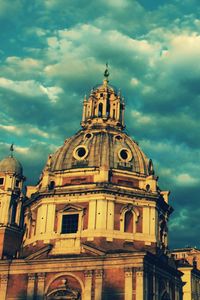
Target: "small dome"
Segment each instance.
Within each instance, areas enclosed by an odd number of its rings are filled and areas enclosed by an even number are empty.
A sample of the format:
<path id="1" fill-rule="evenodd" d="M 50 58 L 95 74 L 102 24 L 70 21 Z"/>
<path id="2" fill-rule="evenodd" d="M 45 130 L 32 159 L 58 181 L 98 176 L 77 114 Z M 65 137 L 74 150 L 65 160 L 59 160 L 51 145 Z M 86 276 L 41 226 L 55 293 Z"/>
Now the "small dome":
<path id="1" fill-rule="evenodd" d="M 0 161 L 0 172 L 7 172 L 16 173 L 17 175 L 21 175 L 23 174 L 23 170 L 22 166 L 19 161 L 15 158 L 11 156 L 7 157 Z"/>

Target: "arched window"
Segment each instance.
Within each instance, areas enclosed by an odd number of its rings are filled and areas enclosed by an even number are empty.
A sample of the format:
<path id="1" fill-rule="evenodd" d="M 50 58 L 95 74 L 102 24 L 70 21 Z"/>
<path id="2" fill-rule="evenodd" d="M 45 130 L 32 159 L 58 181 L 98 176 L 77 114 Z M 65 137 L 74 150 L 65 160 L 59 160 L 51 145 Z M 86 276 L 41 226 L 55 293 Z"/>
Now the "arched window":
<path id="1" fill-rule="evenodd" d="M 101 103 L 99 104 L 98 113 L 98 117 L 102 117 L 103 113 L 103 104 Z"/>
<path id="2" fill-rule="evenodd" d="M 110 115 L 110 103 L 108 98 L 107 102 L 106 111 L 106 116 L 109 117 Z"/>
<path id="3" fill-rule="evenodd" d="M 133 231 L 133 215 L 132 211 L 127 211 L 124 216 L 124 232 L 127 232 L 132 233 Z"/>
<path id="4" fill-rule="evenodd" d="M 131 204 L 128 204 L 122 208 L 121 211 L 120 226 L 120 230 L 121 232 L 130 233 L 135 233 L 136 231 L 136 224 L 138 221 L 139 216 L 139 212 L 138 209 Z"/>

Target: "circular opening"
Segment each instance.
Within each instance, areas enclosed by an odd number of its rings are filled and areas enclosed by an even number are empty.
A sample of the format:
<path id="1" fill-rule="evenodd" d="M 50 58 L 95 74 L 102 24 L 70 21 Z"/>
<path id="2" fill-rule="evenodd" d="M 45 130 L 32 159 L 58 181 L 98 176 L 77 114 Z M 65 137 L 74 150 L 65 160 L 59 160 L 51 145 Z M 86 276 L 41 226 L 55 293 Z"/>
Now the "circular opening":
<path id="1" fill-rule="evenodd" d="M 127 160 L 128 156 L 128 154 L 127 150 L 124 150 L 124 149 L 120 151 L 120 155 L 123 160 Z"/>
<path id="2" fill-rule="evenodd" d="M 92 135 L 91 133 L 87 133 L 85 136 L 85 138 L 89 139 L 93 136 Z"/>
<path id="3" fill-rule="evenodd" d="M 81 147 L 77 149 L 77 155 L 82 158 L 83 157 L 85 156 L 86 152 L 85 148 Z"/>
<path id="4" fill-rule="evenodd" d="M 81 145 L 74 149 L 73 154 L 74 158 L 78 160 L 82 160 L 85 159 L 85 158 L 88 154 L 88 149 L 83 145 Z"/>
<path id="5" fill-rule="evenodd" d="M 132 159 L 132 155 L 129 149 L 123 148 L 119 150 L 118 155 L 118 156 L 121 161 L 128 162 Z"/>
<path id="6" fill-rule="evenodd" d="M 118 140 L 121 140 L 123 138 L 119 135 L 117 135 L 114 137 Z"/>

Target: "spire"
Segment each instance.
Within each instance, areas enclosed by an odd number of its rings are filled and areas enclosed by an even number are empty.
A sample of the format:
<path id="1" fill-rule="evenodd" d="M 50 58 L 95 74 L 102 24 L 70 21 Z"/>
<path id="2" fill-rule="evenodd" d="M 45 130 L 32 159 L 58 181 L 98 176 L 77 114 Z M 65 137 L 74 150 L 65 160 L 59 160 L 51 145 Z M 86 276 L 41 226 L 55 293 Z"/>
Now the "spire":
<path id="1" fill-rule="evenodd" d="M 104 84 L 107 84 L 109 82 L 108 78 L 110 74 L 109 75 L 108 67 L 108 63 L 106 63 L 106 68 L 104 72 L 104 76 L 105 80 L 104 78 Z"/>
<path id="2" fill-rule="evenodd" d="M 14 144 L 12 143 L 10 147 L 10 154 L 12 158 L 13 156 L 14 148 Z"/>

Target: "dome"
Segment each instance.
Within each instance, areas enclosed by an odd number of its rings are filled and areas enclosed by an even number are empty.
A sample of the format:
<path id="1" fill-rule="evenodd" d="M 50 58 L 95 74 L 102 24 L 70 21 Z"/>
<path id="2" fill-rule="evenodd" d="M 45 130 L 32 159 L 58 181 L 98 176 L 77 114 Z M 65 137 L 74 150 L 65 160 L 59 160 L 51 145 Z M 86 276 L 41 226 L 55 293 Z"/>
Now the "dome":
<path id="1" fill-rule="evenodd" d="M 99 167 L 103 167 L 107 169 L 121 169 L 149 176 L 153 171 L 152 163 L 141 150 L 136 142 L 130 138 L 127 134 L 121 131 L 111 128 L 103 129 L 105 128 L 94 128 L 89 130 L 82 130 L 67 140 L 65 142 L 63 146 L 58 149 L 56 153 L 51 156 L 46 166 L 47 169 L 52 172 L 57 171 L 62 171 L 77 168 Z"/>
<path id="2" fill-rule="evenodd" d="M 96 93 L 98 91 L 104 91 L 106 90 L 111 92 L 115 94 L 116 95 L 118 95 L 120 93 L 120 89 L 119 89 L 116 87 L 110 84 L 108 84 L 108 82 L 104 80 L 104 81 L 103 85 L 102 83 L 97 84 L 92 88 L 91 93 Z"/>
<path id="3" fill-rule="evenodd" d="M 141 150 L 136 142 L 129 137 L 124 131 L 125 126 L 124 121 L 124 114 L 125 106 L 124 99 L 121 95 L 121 92 L 117 93 L 115 88 L 109 84 L 108 78 L 109 74 L 107 67 L 104 76 L 103 84 L 95 86 L 91 92 L 89 98 L 85 97 L 83 103 L 83 112 L 81 125 L 83 129 L 73 136 L 65 141 L 64 145 L 58 149 L 56 153 L 50 156 L 47 162 L 45 169 L 51 172 L 63 171 L 78 168 L 103 168 L 107 170 L 117 169 L 124 170 L 146 176 L 153 174 L 153 166 L 151 160 L 149 160 Z"/>
<path id="4" fill-rule="evenodd" d="M 20 163 L 15 157 L 10 156 L 8 157 L 7 157 L 0 161 L 0 172 L 7 172 L 16 173 L 18 175 L 22 175 L 23 171 L 22 165 Z"/>

